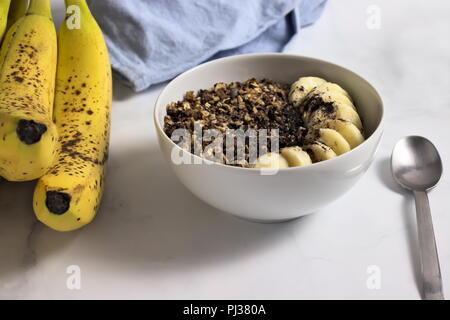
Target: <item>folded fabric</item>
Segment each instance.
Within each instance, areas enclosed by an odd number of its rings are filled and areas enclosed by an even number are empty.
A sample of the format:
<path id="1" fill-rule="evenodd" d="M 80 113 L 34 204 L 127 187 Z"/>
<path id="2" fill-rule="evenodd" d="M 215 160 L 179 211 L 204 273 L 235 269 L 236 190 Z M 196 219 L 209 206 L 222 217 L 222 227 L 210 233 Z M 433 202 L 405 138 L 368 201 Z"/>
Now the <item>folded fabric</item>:
<path id="1" fill-rule="evenodd" d="M 173 0 L 134 0 L 130 1 L 110 0 L 90 0 L 89 5 L 104 33 L 110 53 L 112 67 L 116 75 L 136 91 L 141 91 L 156 83 L 163 82 L 204 61 L 229 55 L 254 52 L 268 52 L 281 51 L 291 37 L 303 27 L 314 22 L 320 15 L 326 0 Z"/>

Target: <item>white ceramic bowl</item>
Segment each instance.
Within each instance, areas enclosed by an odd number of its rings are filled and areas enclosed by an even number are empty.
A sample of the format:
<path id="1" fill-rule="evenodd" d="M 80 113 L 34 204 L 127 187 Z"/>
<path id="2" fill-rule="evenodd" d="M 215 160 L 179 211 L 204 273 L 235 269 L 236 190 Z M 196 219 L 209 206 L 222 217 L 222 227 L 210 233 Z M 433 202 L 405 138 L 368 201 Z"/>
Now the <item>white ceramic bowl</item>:
<path id="1" fill-rule="evenodd" d="M 212 206 L 229 213 L 250 220 L 265 222 L 284 221 L 317 211 L 335 200 L 348 191 L 367 170 L 373 158 L 382 134 L 383 106 L 380 96 L 368 82 L 353 72 L 334 64 L 316 59 L 296 55 L 280 54 L 250 54 L 230 57 L 216 60 L 198 66 L 182 74 L 170 82 L 161 93 L 157 100 L 154 112 L 154 119 L 161 149 L 167 161 L 182 183 L 196 196 Z M 163 131 L 167 103 L 181 99 L 186 91 L 210 88 L 217 82 L 242 81 L 251 78 L 265 78 L 277 81 L 291 83 L 302 76 L 318 76 L 340 85 L 347 90 L 353 99 L 364 124 L 367 140 L 356 148 L 336 158 L 308 166 L 281 169 L 275 175 L 261 175 L 259 169 L 238 168 L 217 163 L 211 164 L 174 164 L 171 160 L 171 154 L 174 147 L 179 153 L 180 149 Z M 192 160 L 198 157 L 186 152 Z"/>

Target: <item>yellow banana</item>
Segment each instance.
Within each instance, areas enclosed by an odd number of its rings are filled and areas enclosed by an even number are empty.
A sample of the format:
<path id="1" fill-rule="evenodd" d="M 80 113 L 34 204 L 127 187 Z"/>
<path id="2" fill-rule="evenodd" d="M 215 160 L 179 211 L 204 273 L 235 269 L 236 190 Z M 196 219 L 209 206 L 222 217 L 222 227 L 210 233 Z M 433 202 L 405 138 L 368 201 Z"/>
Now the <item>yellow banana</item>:
<path id="1" fill-rule="evenodd" d="M 7 30 L 18 20 L 25 15 L 28 8 L 28 0 L 11 0 L 11 2 L 8 17 L 7 26 Z"/>
<path id="2" fill-rule="evenodd" d="M 7 20 L 10 4 L 11 0 L 4 0 L 0 1 L 0 43 L 6 30 L 7 24 Z"/>
<path id="3" fill-rule="evenodd" d="M 30 7 L 26 15 L 19 19 L 8 31 L 3 41 L 0 53 L 0 176 L 12 181 L 18 181 L 33 180 L 45 174 L 52 165 L 57 149 L 57 134 L 56 127 L 52 120 L 57 54 L 56 31 L 51 17 L 50 0 L 31 0 Z"/>
<path id="4" fill-rule="evenodd" d="M 105 163 L 107 159 L 110 125 L 110 116 L 112 97 L 112 83 L 108 52 L 100 29 L 90 12 L 85 0 L 65 0 L 66 7 L 73 11 L 72 16 L 67 16 L 60 29 L 58 37 L 58 61 L 54 115 L 60 137 L 60 150 L 55 166 L 39 180 L 35 190 L 33 203 L 36 216 L 41 222 L 58 231 L 69 231 L 79 228 L 88 223 L 94 218 L 101 199 L 104 180 Z M 77 28 L 77 15 L 80 20 Z"/>

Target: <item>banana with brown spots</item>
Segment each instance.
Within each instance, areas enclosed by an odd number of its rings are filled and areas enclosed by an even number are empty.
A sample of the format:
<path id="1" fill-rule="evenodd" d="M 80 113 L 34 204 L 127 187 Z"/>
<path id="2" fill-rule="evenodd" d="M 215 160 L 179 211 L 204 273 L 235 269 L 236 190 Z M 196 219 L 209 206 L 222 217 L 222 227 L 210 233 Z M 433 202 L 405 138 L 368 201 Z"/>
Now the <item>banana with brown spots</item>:
<path id="1" fill-rule="evenodd" d="M 12 181 L 19 181 L 32 180 L 38 178 L 46 173 L 53 163 L 57 149 L 57 131 L 52 119 L 54 97 L 57 51 L 56 31 L 51 17 L 50 0 L 31 0 L 28 12 L 11 26 L 4 38 L 0 52 L 0 176 Z"/>
<path id="2" fill-rule="evenodd" d="M 80 10 L 81 28 L 69 28 L 68 23 L 77 18 L 72 15 L 63 22 L 58 35 L 58 61 L 54 116 L 60 137 L 60 150 L 55 165 L 47 174 L 40 178 L 35 190 L 33 203 L 36 216 L 41 222 L 58 231 L 69 231 L 79 228 L 88 223 L 94 218 L 101 200 L 104 183 L 105 163 L 107 159 L 110 127 L 110 117 L 112 97 L 112 87 L 111 70 L 106 46 L 100 29 L 90 12 L 85 0 L 65 0 L 66 6 L 78 6 Z"/>

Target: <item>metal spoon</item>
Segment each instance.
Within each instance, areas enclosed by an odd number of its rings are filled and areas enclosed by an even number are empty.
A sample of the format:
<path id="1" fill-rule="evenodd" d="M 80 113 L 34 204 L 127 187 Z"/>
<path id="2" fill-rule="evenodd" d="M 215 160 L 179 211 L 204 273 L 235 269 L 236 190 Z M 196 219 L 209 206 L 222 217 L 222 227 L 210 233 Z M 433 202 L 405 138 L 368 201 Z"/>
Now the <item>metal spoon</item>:
<path id="1" fill-rule="evenodd" d="M 403 137 L 395 146 L 391 158 L 391 168 L 394 179 L 403 187 L 412 191 L 415 198 L 418 228 L 418 233 L 423 279 L 423 297 L 427 300 L 439 300 L 444 299 L 442 288 L 442 281 L 430 210 L 427 194 L 427 191 L 434 187 L 438 182 L 443 171 L 441 159 L 437 150 L 433 144 L 424 137 L 416 136 Z"/>

